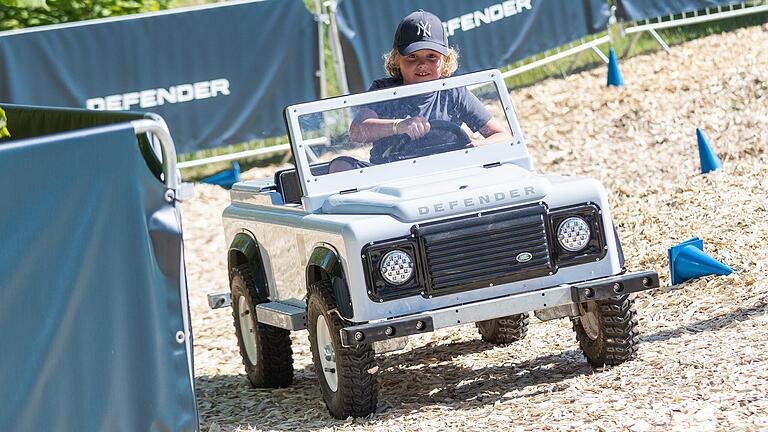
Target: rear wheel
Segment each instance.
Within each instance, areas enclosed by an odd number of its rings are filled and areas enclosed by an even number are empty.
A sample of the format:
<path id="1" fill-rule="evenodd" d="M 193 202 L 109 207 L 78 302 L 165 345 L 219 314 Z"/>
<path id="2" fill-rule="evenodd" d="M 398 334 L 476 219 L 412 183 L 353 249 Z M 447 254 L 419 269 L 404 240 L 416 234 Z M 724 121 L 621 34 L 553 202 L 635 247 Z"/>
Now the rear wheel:
<path id="1" fill-rule="evenodd" d="M 311 286 L 308 293 L 307 322 L 312 356 L 322 395 L 330 414 L 337 419 L 366 416 L 375 411 L 378 399 L 378 388 L 375 375 L 374 350 L 370 344 L 353 347 L 341 347 L 340 330 L 344 326 L 344 322 L 335 311 L 336 307 L 331 296 L 332 288 L 329 281 L 321 281 Z"/>
<path id="2" fill-rule="evenodd" d="M 528 313 L 521 313 L 500 318 L 477 322 L 476 325 L 483 340 L 492 344 L 501 345 L 512 343 L 524 339 L 527 333 L 529 322 L 529 317 Z"/>
<path id="3" fill-rule="evenodd" d="M 268 301 L 259 296 L 250 267 L 246 264 L 237 267 L 232 270 L 230 282 L 234 323 L 240 352 L 249 381 L 255 387 L 264 387 L 269 388 L 286 387 L 292 383 L 293 375 L 293 366 L 290 331 L 256 322 L 255 305 Z"/>
<path id="4" fill-rule="evenodd" d="M 574 332 L 581 349 L 590 364 L 594 367 L 601 367 L 620 364 L 632 358 L 636 352 L 639 341 L 639 328 L 634 300 L 626 296 L 583 303 L 579 304 L 580 316 L 572 318 Z"/>

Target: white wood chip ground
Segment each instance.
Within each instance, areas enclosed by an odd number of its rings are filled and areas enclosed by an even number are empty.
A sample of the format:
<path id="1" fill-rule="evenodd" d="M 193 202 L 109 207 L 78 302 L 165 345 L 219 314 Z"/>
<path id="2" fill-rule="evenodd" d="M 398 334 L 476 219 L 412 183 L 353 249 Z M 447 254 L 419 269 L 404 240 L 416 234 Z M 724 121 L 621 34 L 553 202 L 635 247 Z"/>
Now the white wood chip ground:
<path id="1" fill-rule="evenodd" d="M 507 347 L 493 347 L 481 342 L 472 325 L 444 330 L 412 340 L 406 351 L 381 356 L 378 374 L 381 385 L 378 413 L 366 419 L 335 421 L 328 416 L 320 397 L 305 332 L 294 333 L 295 385 L 282 390 L 250 389 L 242 369 L 229 309 L 210 311 L 205 303 L 206 292 L 226 290 L 225 248 L 219 215 L 229 200 L 226 190 L 201 184 L 196 200 L 183 205 L 186 257 L 195 341 L 196 388 L 203 430 L 332 430 L 355 431 L 516 430 L 643 431 L 768 430 L 768 209 L 768 25 L 705 38 L 674 47 L 670 56 L 662 52 L 621 62 L 626 88 L 605 88 L 605 67 L 547 82 L 512 93 L 528 144 L 540 171 L 592 176 L 604 182 L 631 270 L 651 268 L 660 273 L 663 285 L 670 285 L 666 248 L 697 234 L 704 239 L 706 252 L 737 270 L 728 277 L 710 277 L 638 297 L 642 340 L 636 360 L 611 369 L 595 371 L 583 360 L 567 321 L 533 324 L 527 339 Z M 724 170 L 701 176 L 694 128 L 702 127 L 725 164 Z"/>

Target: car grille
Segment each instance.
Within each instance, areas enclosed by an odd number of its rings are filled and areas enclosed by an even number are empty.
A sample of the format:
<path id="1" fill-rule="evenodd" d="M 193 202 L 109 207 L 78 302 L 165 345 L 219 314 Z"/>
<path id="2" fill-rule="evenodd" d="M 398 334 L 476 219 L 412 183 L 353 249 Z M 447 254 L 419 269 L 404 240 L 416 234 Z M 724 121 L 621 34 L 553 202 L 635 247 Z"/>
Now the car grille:
<path id="1" fill-rule="evenodd" d="M 413 226 L 412 231 L 419 241 L 423 259 L 426 264 L 425 277 L 427 291 L 433 295 L 469 290 L 546 275 L 553 271 L 553 263 L 550 255 L 546 224 L 546 208 L 541 205 L 504 210 L 480 215 L 475 215 L 427 224 Z"/>

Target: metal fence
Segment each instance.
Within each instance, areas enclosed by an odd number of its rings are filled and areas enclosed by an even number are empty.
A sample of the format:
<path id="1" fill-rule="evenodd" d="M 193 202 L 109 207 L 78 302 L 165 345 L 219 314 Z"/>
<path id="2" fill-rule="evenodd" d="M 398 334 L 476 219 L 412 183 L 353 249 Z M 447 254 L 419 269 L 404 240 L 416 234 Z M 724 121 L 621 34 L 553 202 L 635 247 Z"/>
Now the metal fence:
<path id="1" fill-rule="evenodd" d="M 658 33 L 657 30 L 696 24 L 760 13 L 768 11 L 768 1 L 764 0 L 749 1 L 700 10 L 647 18 L 640 21 L 620 22 L 622 33 L 632 37 L 621 55 L 625 56 L 643 33 L 648 32 L 666 52 L 670 53 L 670 47 Z"/>

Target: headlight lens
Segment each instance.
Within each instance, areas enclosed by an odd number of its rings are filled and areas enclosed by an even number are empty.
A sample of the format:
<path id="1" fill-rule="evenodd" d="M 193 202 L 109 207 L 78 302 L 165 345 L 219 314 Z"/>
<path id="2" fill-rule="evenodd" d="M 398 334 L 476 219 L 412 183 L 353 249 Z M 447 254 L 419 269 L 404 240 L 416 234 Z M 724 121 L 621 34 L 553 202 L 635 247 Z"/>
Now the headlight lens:
<path id="1" fill-rule="evenodd" d="M 579 217 L 568 217 L 559 224 L 558 231 L 558 241 L 563 248 L 571 252 L 577 252 L 585 248 L 590 241 L 591 233 L 588 223 L 583 219 Z"/>
<path id="2" fill-rule="evenodd" d="M 409 254 L 401 250 L 397 249 L 386 253 L 380 262 L 380 272 L 385 281 L 394 285 L 400 285 L 410 280 L 413 275 L 414 271 L 413 259 Z"/>

